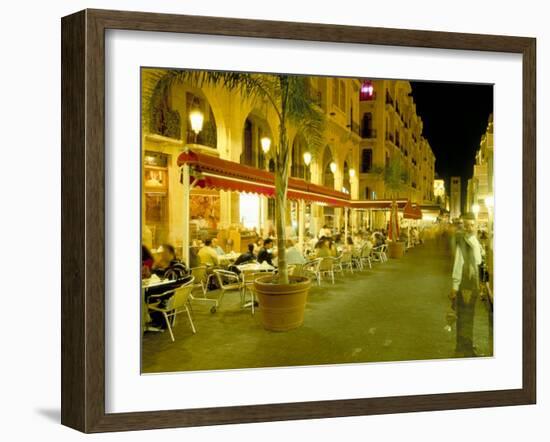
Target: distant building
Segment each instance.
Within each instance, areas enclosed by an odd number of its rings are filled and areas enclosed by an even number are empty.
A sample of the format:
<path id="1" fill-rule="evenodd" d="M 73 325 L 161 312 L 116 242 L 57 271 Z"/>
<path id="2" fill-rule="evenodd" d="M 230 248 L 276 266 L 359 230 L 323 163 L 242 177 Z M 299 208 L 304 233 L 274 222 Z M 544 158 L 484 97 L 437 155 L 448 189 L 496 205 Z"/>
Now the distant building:
<path id="1" fill-rule="evenodd" d="M 487 202 L 492 203 L 494 193 L 493 188 L 493 157 L 494 153 L 493 134 L 493 117 L 491 113 L 488 123 L 486 133 L 482 136 L 479 149 L 476 153 L 475 164 L 473 168 L 473 177 L 468 181 L 472 183 L 468 188 L 468 201 L 471 207 L 475 205 L 478 213 L 478 219 L 483 225 L 489 221 L 491 207 L 487 206 Z"/>
<path id="2" fill-rule="evenodd" d="M 445 186 L 445 181 L 442 179 L 434 179 L 433 186 L 433 192 L 435 203 L 440 206 L 441 209 L 447 209 L 446 204 L 447 198 Z"/>
<path id="3" fill-rule="evenodd" d="M 451 177 L 450 192 L 450 215 L 451 219 L 459 218 L 461 215 L 461 177 Z"/>

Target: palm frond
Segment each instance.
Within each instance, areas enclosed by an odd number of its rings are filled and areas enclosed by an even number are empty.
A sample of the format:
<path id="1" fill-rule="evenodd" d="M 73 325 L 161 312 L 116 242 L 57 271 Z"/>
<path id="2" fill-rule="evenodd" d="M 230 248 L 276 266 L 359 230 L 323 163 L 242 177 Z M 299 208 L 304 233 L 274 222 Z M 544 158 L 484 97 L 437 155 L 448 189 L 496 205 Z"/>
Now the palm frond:
<path id="1" fill-rule="evenodd" d="M 325 117 L 321 110 L 314 102 L 311 97 L 308 86 L 308 78 L 301 76 L 289 76 L 289 98 L 287 102 L 287 110 L 286 114 L 288 119 L 297 129 L 297 133 L 300 133 L 305 139 L 309 149 L 313 152 L 319 151 L 324 145 L 324 137 Z"/>

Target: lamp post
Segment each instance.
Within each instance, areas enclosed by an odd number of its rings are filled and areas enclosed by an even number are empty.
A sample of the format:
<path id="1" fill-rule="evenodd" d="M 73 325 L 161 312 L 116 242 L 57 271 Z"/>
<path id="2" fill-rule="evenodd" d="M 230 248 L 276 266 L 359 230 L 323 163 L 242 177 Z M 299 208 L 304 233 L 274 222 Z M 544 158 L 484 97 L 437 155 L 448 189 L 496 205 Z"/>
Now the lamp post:
<path id="1" fill-rule="evenodd" d="M 352 194 L 351 189 L 352 191 L 353 185 L 352 181 L 354 180 L 356 174 L 354 168 L 350 168 L 348 174 L 349 172 L 350 182 L 350 195 Z M 355 229 L 356 223 L 356 218 L 355 220 L 356 215 L 353 208 L 352 208 L 350 214 L 351 212 L 351 227 L 352 233 Z M 347 233 L 346 235 L 346 241 L 347 239 Z"/>
<path id="2" fill-rule="evenodd" d="M 259 215 L 260 223 L 260 232 L 265 231 L 266 224 L 265 220 L 268 208 L 268 202 L 266 197 L 262 195 L 260 202 L 260 211 Z M 260 143 L 262 151 L 264 154 L 265 162 L 265 166 L 266 170 L 269 170 L 269 163 L 268 154 L 270 150 L 271 144 L 271 138 L 267 136 L 260 137 Z"/>

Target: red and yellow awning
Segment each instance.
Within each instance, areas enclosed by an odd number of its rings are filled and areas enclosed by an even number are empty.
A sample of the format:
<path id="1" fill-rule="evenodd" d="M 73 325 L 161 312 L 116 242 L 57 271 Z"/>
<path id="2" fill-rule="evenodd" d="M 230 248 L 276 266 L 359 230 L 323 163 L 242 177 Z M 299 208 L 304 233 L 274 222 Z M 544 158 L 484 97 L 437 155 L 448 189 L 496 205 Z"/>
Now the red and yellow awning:
<path id="1" fill-rule="evenodd" d="M 269 197 L 275 197 L 275 183 L 274 174 L 268 171 L 226 160 L 211 155 L 190 151 L 180 153 L 177 162 L 178 166 L 189 165 L 195 173 L 191 177 L 192 183 L 200 188 L 260 194 Z M 350 195 L 327 187 L 314 184 L 301 179 L 289 178 L 287 197 L 293 200 L 305 200 L 339 207 L 350 206 Z"/>

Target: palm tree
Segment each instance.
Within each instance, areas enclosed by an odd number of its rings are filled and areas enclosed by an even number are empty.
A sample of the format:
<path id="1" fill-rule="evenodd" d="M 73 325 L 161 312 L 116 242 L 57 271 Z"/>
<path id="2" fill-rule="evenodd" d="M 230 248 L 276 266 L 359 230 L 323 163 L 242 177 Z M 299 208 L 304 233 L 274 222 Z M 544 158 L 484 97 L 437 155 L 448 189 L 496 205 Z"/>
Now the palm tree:
<path id="1" fill-rule="evenodd" d="M 409 177 L 407 172 L 399 158 L 391 158 L 382 171 L 382 176 L 385 184 L 385 188 L 390 191 L 392 202 L 390 220 L 391 225 L 390 234 L 390 240 L 395 241 L 399 239 L 397 235 L 398 223 L 398 209 L 396 200 L 400 192 L 409 181 Z"/>
<path id="2" fill-rule="evenodd" d="M 274 161 L 275 169 L 275 218 L 278 253 L 278 282 L 282 284 L 289 284 L 288 269 L 285 253 L 286 241 L 285 225 L 286 217 L 286 205 L 291 152 L 288 134 L 290 124 L 295 127 L 304 136 L 309 148 L 313 151 L 318 150 L 323 143 L 324 116 L 320 109 L 314 103 L 310 96 L 307 77 L 295 75 L 279 74 L 256 74 L 229 72 L 208 71 L 169 70 L 159 81 L 160 87 L 164 87 L 163 83 L 167 84 L 187 82 L 199 86 L 221 86 L 230 90 L 238 90 L 243 99 L 258 99 L 267 100 L 275 112 L 278 119 L 279 143 L 274 147 L 271 155 Z"/>

